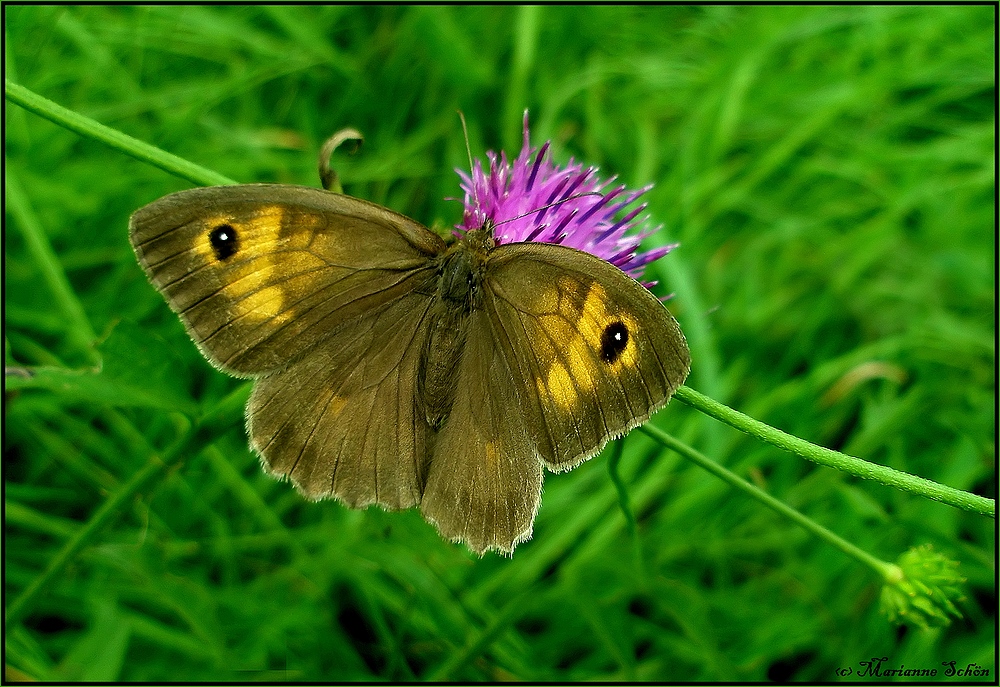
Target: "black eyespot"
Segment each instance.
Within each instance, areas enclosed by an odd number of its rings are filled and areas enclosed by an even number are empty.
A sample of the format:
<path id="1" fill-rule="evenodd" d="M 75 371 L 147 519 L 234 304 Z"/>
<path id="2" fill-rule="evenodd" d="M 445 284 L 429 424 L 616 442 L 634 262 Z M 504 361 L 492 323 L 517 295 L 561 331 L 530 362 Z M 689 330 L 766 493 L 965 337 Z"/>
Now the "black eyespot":
<path id="1" fill-rule="evenodd" d="M 600 355 L 602 360 L 609 364 L 615 363 L 627 346 L 629 339 L 629 332 L 625 324 L 620 321 L 615 321 L 608 325 L 601 334 L 601 346 Z"/>
<path id="2" fill-rule="evenodd" d="M 213 229 L 209 235 L 210 242 L 216 258 L 222 262 L 239 251 L 239 240 L 236 230 L 230 224 L 222 224 Z"/>

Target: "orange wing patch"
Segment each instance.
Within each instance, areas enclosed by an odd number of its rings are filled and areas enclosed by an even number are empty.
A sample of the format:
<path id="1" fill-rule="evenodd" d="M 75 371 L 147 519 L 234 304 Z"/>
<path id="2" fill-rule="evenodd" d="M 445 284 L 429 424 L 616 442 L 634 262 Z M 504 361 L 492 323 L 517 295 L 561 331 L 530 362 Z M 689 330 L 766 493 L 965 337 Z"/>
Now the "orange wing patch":
<path id="1" fill-rule="evenodd" d="M 597 388 L 599 376 L 609 370 L 613 371 L 638 367 L 638 351 L 634 336 L 638 324 L 635 318 L 624 312 L 612 312 L 608 307 L 610 302 L 601 284 L 593 281 L 582 298 L 574 292 L 579 289 L 579 284 L 570 279 L 560 280 L 556 288 L 539 297 L 540 302 L 551 303 L 553 312 L 538 316 L 537 320 L 540 327 L 547 335 L 545 342 L 539 342 L 538 359 L 548 362 L 546 367 L 535 381 L 539 393 L 567 411 L 577 406 L 579 394 L 593 391 Z M 608 345 L 614 347 L 614 357 L 606 356 Z M 608 341 L 609 329 L 620 337 Z M 620 324 L 621 332 L 614 328 Z"/>
<path id="2" fill-rule="evenodd" d="M 208 217 L 203 220 L 206 230 L 197 237 L 194 249 L 209 265 L 219 263 L 218 246 L 213 243 L 212 234 L 219 227 L 231 227 L 239 244 L 237 252 L 225 260 L 225 283 L 222 290 L 228 301 L 233 319 L 240 319 L 249 324 L 269 321 L 279 326 L 292 319 L 294 312 L 287 302 L 286 273 L 280 261 L 292 258 L 287 252 L 293 239 L 288 232 L 282 231 L 287 220 L 285 208 L 277 204 L 260 207 L 251 217 L 238 221 L 233 217 L 222 215 Z M 299 225 L 309 216 L 298 213 L 294 219 Z M 309 236 L 298 225 L 296 235 Z M 293 259 L 302 260 L 305 256 L 298 252 Z M 316 259 L 316 268 L 322 267 L 321 261 Z"/>

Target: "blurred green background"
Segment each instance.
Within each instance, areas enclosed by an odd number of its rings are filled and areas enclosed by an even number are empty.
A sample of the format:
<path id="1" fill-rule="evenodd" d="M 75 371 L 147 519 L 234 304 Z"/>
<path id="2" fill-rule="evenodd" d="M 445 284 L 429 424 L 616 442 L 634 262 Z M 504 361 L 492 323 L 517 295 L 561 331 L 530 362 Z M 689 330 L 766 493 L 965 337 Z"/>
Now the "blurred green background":
<path id="1" fill-rule="evenodd" d="M 690 340 L 693 388 L 805 439 L 995 499 L 994 7 L 468 7 L 5 6 L 5 76 L 69 108 L 243 182 L 272 181 L 317 185 L 315 154 L 325 136 L 353 125 L 368 137 L 359 155 L 334 158 L 348 192 L 442 227 L 459 220 L 457 167 L 468 167 L 457 109 L 466 113 L 472 152 L 519 149 L 521 112 L 530 109 L 534 144 L 552 139 L 556 160 L 580 159 L 634 187 L 653 182 L 649 212 L 664 229 L 646 242 L 683 244 L 650 271 Z M 6 628 L 7 677 L 71 680 L 837 680 L 837 669 L 885 655 L 891 667 L 940 668 L 942 660 L 983 665 L 995 681 L 995 522 L 808 463 L 720 425 L 675 401 L 652 421 L 874 555 L 889 561 L 925 542 L 957 560 L 968 583 L 963 620 L 931 632 L 892 624 L 878 612 L 879 580 L 870 570 L 636 432 L 571 473 L 548 476 L 533 538 L 507 557 L 478 558 L 441 538 L 416 512 L 350 511 L 332 502 L 310 503 L 263 474 L 247 447 L 238 405 L 219 402 L 247 385 L 216 372 L 203 359 L 135 262 L 125 232 L 131 211 L 188 183 L 6 104 L 5 307 L 6 365 L 38 368 L 39 388 L 6 393 L 4 450 L 6 605 L 44 578 L 47 584 Z M 628 502 L 639 524 L 631 533 L 607 465 L 618 449 Z M 216 413 L 191 440 L 192 418 Z M 179 458 L 161 469 L 156 456 Z"/>

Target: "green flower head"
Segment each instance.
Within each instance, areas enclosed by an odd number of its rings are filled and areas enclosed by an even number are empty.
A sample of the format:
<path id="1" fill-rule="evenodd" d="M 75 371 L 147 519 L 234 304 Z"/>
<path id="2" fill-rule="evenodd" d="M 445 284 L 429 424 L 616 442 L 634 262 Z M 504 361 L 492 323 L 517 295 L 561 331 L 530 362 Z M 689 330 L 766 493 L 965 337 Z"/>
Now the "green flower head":
<path id="1" fill-rule="evenodd" d="M 894 622 L 907 622 L 925 629 L 949 625 L 952 617 L 961 618 L 961 614 L 954 603 L 965 599 L 963 588 L 965 579 L 958 574 L 958 563 L 937 552 L 928 544 L 908 550 L 899 557 L 897 564 L 891 567 L 881 594 L 881 609 Z"/>

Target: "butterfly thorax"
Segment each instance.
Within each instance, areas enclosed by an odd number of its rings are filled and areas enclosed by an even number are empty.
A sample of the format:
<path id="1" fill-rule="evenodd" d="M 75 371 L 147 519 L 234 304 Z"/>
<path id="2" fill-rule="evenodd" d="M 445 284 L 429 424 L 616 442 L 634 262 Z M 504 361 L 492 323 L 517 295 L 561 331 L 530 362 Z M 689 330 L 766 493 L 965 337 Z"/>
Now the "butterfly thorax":
<path id="1" fill-rule="evenodd" d="M 459 308 L 469 312 L 476 307 L 487 255 L 495 246 L 490 232 L 485 229 L 467 232 L 460 240 L 453 244 L 442 257 L 438 273 L 438 286 L 437 297 L 451 308 Z"/>
<path id="2" fill-rule="evenodd" d="M 437 290 L 430 313 L 430 333 L 425 346 L 419 371 L 418 390 L 426 421 L 431 428 L 438 429 L 443 425 L 450 411 L 454 399 L 455 375 L 459 367 L 459 357 L 464 349 L 468 319 L 471 313 L 478 308 L 482 292 L 482 282 L 488 253 L 495 246 L 490 230 L 484 229 L 467 233 L 441 256 L 438 271 Z"/>

